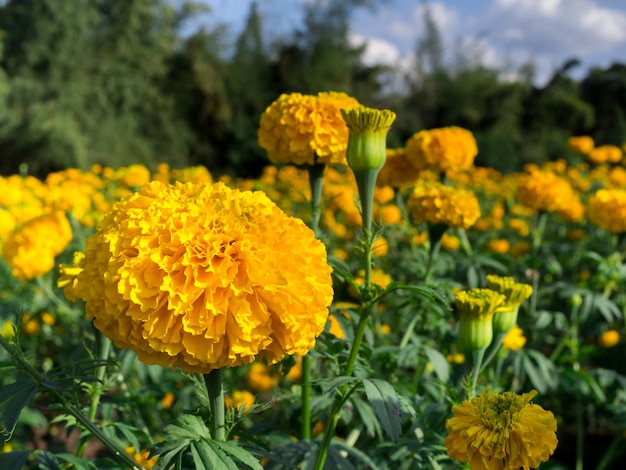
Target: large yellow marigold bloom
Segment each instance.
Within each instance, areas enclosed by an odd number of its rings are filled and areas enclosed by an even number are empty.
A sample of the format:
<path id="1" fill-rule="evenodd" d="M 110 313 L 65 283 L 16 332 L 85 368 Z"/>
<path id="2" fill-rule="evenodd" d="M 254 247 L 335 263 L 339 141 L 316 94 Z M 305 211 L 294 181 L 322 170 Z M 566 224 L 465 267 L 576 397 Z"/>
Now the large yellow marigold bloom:
<path id="1" fill-rule="evenodd" d="M 420 131 L 407 140 L 405 148 L 407 156 L 413 165 L 419 170 L 429 169 L 438 172 L 444 172 L 449 170 L 456 171 L 466 169 L 472 166 L 478 150 L 476 141 L 471 131 L 455 126 Z"/>
<path id="2" fill-rule="evenodd" d="M 11 268 L 12 275 L 19 280 L 27 280 L 36 278 L 43 275 L 53 269 L 55 262 L 55 257 L 62 253 L 71 241 L 73 237 L 71 226 L 64 212 L 58 211 L 39 216 L 27 222 L 8 235 L 2 246 L 2 255 L 4 259 Z"/>
<path id="3" fill-rule="evenodd" d="M 283 94 L 266 109 L 261 117 L 258 132 L 258 143 L 267 153 L 270 160 L 275 163 L 308 164 L 346 164 L 346 152 L 348 140 L 348 128 L 340 112 L 343 107 L 347 109 L 360 106 L 358 101 L 344 93 L 332 92 L 322 92 L 315 95 L 304 95 L 299 93 Z"/>
<path id="4" fill-rule="evenodd" d="M 626 190 L 622 189 L 600 189 L 589 198 L 587 206 L 587 216 L 590 221 L 600 227 L 613 233 L 621 233 L 626 232 Z"/>
<path id="5" fill-rule="evenodd" d="M 117 203 L 101 222 L 96 233 L 87 240 L 83 267 L 71 294 L 85 301 L 87 314 L 97 327 L 119 347 L 133 349 L 144 363 L 176 367 L 192 372 L 205 373 L 217 368 L 237 366 L 260 358 L 274 364 L 288 354 L 306 354 L 324 328 L 333 294 L 330 268 L 327 263 L 325 247 L 302 221 L 288 216 L 261 192 L 231 190 L 222 183 L 203 185 L 176 182 L 170 186 L 155 180 L 143 186 L 140 191 Z"/>
<path id="6" fill-rule="evenodd" d="M 519 177 L 516 195 L 517 199 L 524 205 L 530 208 L 538 211 L 557 212 L 567 212 L 569 207 L 579 201 L 579 196 L 567 180 L 550 171 L 534 170 Z"/>
<path id="7" fill-rule="evenodd" d="M 553 414 L 538 405 L 530 403 L 537 392 L 533 391 L 520 395 L 510 392 L 491 394 L 488 390 L 481 395 L 452 408 L 453 417 L 447 420 L 446 427 L 449 433 L 444 442 L 451 457 L 462 462 L 468 462 L 472 470 L 529 470 L 538 466 L 542 462 L 547 461 L 556 448 L 557 442 L 556 431 L 557 423 Z"/>
<path id="8" fill-rule="evenodd" d="M 434 225 L 438 224 L 460 228 L 469 228 L 477 221 L 481 214 L 478 199 L 471 191 L 448 186 L 435 182 L 422 182 L 415 187 L 407 202 L 407 206 L 413 223 L 418 224 L 425 221 Z"/>

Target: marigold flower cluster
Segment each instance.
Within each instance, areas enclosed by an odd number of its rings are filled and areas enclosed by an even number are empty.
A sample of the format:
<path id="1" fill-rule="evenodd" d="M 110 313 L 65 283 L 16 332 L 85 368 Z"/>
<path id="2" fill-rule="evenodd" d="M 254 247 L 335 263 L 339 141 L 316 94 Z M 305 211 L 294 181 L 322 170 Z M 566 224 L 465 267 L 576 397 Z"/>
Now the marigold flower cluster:
<path id="1" fill-rule="evenodd" d="M 529 470 L 548 460 L 556 448 L 557 442 L 556 432 L 557 424 L 554 414 L 531 402 L 538 392 L 533 391 L 519 395 L 512 392 L 497 393 L 487 390 L 483 394 L 452 408 L 453 416 L 446 421 L 446 428 L 449 432 L 444 442 L 450 456 L 459 461 L 468 463 L 473 470 L 505 470 L 520 469 Z"/>
<path id="2" fill-rule="evenodd" d="M 267 151 L 268 157 L 273 163 L 290 163 L 298 165 L 306 164 L 311 165 L 318 163 L 331 165 L 346 164 L 346 151 L 348 140 L 348 128 L 340 112 L 343 107 L 347 109 L 360 106 L 358 101 L 344 93 L 332 92 L 322 92 L 315 95 L 304 95 L 299 93 L 283 94 L 267 108 L 261 116 L 258 132 L 258 144 Z"/>
<path id="3" fill-rule="evenodd" d="M 258 358 L 274 364 L 288 354 L 305 354 L 314 344 L 325 325 L 333 293 L 325 247 L 302 221 L 288 216 L 262 193 L 232 190 L 221 183 L 202 185 L 176 183 L 170 186 L 154 180 L 139 191 L 114 205 L 113 210 L 105 216 L 96 233 L 87 239 L 83 267 L 70 294 L 85 301 L 88 318 L 119 347 L 133 349 L 144 363 L 176 367 L 192 372 L 206 373 L 214 369 L 249 363 Z"/>
<path id="4" fill-rule="evenodd" d="M 2 245 L 2 256 L 11 269 L 12 274 L 15 278 L 23 281 L 36 278 L 50 271 L 54 266 L 56 257 L 64 251 L 73 238 L 72 228 L 64 212 L 58 211 L 36 217 L 9 234 Z"/>
<path id="5" fill-rule="evenodd" d="M 419 170 L 429 169 L 440 173 L 450 170 L 457 171 L 471 167 L 478 152 L 476 141 L 472 133 L 468 130 L 456 126 L 446 127 L 420 131 L 408 139 L 405 146 L 407 155 L 414 167 Z"/>
<path id="6" fill-rule="evenodd" d="M 402 188 L 414 185 L 420 179 L 422 172 L 416 168 L 413 164 L 404 148 L 399 148 L 395 149 L 386 149 L 386 160 L 378 175 L 376 182 L 377 186 L 390 186 L 394 188 Z"/>
<path id="7" fill-rule="evenodd" d="M 406 202 L 412 222 L 416 224 L 423 222 L 435 225 L 437 224 L 466 229 L 470 227 L 477 221 L 481 214 L 478 199 L 471 191 L 444 185 L 436 182 L 422 182 L 416 186 Z"/>
<path id="8" fill-rule="evenodd" d="M 519 176 L 516 197 L 521 203 L 530 208 L 537 211 L 558 212 L 562 211 L 567 212 L 576 202 L 580 203 L 578 195 L 567 180 L 550 171 L 540 170 L 534 170 Z"/>
<path id="9" fill-rule="evenodd" d="M 587 216 L 590 221 L 600 227 L 613 233 L 622 233 L 626 232 L 626 190 L 622 189 L 599 189 L 596 193 L 589 197 L 587 205 Z"/>
<path id="10" fill-rule="evenodd" d="M 586 154 L 586 158 L 589 162 L 597 164 L 612 163 L 619 163 L 622 158 L 622 151 L 620 147 L 613 145 L 603 145 L 593 149 Z"/>

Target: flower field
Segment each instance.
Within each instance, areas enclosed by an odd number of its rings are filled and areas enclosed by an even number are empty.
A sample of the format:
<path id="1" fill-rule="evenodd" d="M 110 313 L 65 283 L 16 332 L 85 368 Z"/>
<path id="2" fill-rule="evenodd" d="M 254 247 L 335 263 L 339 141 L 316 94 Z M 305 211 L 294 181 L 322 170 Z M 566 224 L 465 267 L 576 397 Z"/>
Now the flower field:
<path id="1" fill-rule="evenodd" d="M 385 136 L 396 115 L 363 107 L 347 94 L 331 93 L 281 95 L 260 118 L 258 142 L 273 162 L 256 180 L 213 175 L 210 168 L 129 165 L 121 168 L 66 169 L 41 180 L 25 174 L 0 177 L 0 371 L 0 468 L 293 469 L 612 469 L 626 462 L 625 280 L 626 174 L 619 146 L 595 146 L 590 137 L 572 137 L 563 159 L 508 175 L 472 164 L 479 149 L 470 131 L 457 127 L 420 130 L 401 148 L 385 149 Z"/>

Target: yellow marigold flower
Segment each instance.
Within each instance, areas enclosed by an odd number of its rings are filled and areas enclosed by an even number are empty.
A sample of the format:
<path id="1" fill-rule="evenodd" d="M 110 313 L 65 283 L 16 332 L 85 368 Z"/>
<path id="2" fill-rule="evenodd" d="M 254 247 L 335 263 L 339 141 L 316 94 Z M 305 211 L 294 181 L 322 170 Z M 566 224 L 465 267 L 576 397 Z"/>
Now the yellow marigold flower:
<path id="1" fill-rule="evenodd" d="M 618 331 L 614 330 L 608 330 L 600 335 L 598 338 L 598 343 L 601 347 L 606 348 L 610 348 L 615 346 L 619 343 L 620 339 L 620 335 Z"/>
<path id="2" fill-rule="evenodd" d="M 376 284 L 385 289 L 392 281 L 391 276 L 381 269 L 372 269 L 370 279 L 372 284 Z M 359 270 L 354 280 L 356 284 L 363 285 L 365 281 L 365 270 Z M 356 293 L 352 292 L 354 295 L 356 298 Z"/>
<path id="3" fill-rule="evenodd" d="M 515 325 L 507 332 L 503 339 L 502 347 L 507 350 L 515 351 L 523 348 L 526 343 L 526 338 L 523 334 L 523 330 L 519 326 Z"/>
<path id="4" fill-rule="evenodd" d="M 520 395 L 510 392 L 500 393 L 487 391 L 482 395 L 452 407 L 453 417 L 446 420 L 446 428 L 449 433 L 444 442 L 450 456 L 461 462 L 467 462 L 473 470 L 501 470 L 520 469 L 529 470 L 548 460 L 556 448 L 557 442 L 556 432 L 557 422 L 552 413 L 530 402 L 537 392 L 533 391 Z"/>
<path id="5" fill-rule="evenodd" d="M 453 235 L 451 235 L 446 232 L 442 235 L 441 240 L 441 246 L 445 249 L 449 251 L 455 251 L 459 249 L 460 245 L 460 239 Z"/>
<path id="6" fill-rule="evenodd" d="M 125 450 L 127 454 L 131 456 L 136 463 L 146 470 L 150 470 L 157 464 L 158 460 L 158 456 L 154 456 L 150 457 L 150 452 L 148 449 L 137 452 L 133 446 L 128 446 Z"/>
<path id="7" fill-rule="evenodd" d="M 376 183 L 378 187 L 389 186 L 395 188 L 402 188 L 413 185 L 419 180 L 421 175 L 419 170 L 412 164 L 404 148 L 386 149 L 386 160 L 378 175 Z"/>
<path id="8" fill-rule="evenodd" d="M 589 162 L 597 164 L 610 163 L 619 163 L 622 158 L 622 151 L 619 146 L 611 145 L 603 145 L 595 148 L 586 154 L 586 158 Z"/>
<path id="9" fill-rule="evenodd" d="M 589 136 L 573 136 L 568 138 L 567 143 L 568 150 L 574 153 L 587 154 L 594 149 L 594 140 Z"/>
<path id="10" fill-rule="evenodd" d="M 339 109 L 361 106 L 358 101 L 344 93 L 324 92 L 316 95 L 304 95 L 299 93 L 283 94 L 266 109 L 261 117 L 258 132 L 258 143 L 267 153 L 270 160 L 275 163 L 310 164 L 346 164 L 346 151 L 348 140 L 348 129 Z"/>
<path id="11" fill-rule="evenodd" d="M 246 377 L 246 383 L 250 390 L 257 392 L 268 391 L 273 389 L 279 383 L 279 377 L 273 373 L 267 365 L 263 363 L 255 362 L 249 367 Z"/>
<path id="12" fill-rule="evenodd" d="M 443 225 L 467 229 L 477 221 L 481 214 L 478 199 L 470 190 L 459 189 L 434 182 L 422 182 L 416 185 L 407 202 L 407 206 L 413 223 L 418 224 L 424 221 L 433 225 Z"/>
<path id="13" fill-rule="evenodd" d="M 21 325 L 22 329 L 26 335 L 33 335 L 37 334 L 41 331 L 41 327 L 39 322 L 37 318 L 33 318 L 32 313 L 28 312 L 22 316 Z"/>
<path id="14" fill-rule="evenodd" d="M 387 324 L 381 324 L 380 327 L 380 333 L 384 335 L 391 333 L 391 326 Z"/>
<path id="15" fill-rule="evenodd" d="M 394 200 L 395 196 L 395 190 L 390 186 L 383 186 L 377 185 L 374 191 L 374 198 L 377 203 L 381 204 L 386 204 Z"/>
<path id="16" fill-rule="evenodd" d="M 509 227 L 515 232 L 521 236 L 525 237 L 530 233 L 530 229 L 527 221 L 519 218 L 513 218 L 509 220 Z"/>
<path id="17" fill-rule="evenodd" d="M 493 322 L 493 328 L 495 333 L 504 332 L 508 332 L 516 324 L 519 308 L 523 302 L 532 295 L 533 290 L 531 285 L 515 282 L 514 278 L 509 276 L 487 275 L 486 278 L 488 288 L 505 296 L 505 302 L 494 315 Z"/>
<path id="18" fill-rule="evenodd" d="M 490 240 L 487 244 L 486 249 L 494 253 L 503 254 L 508 253 L 510 249 L 510 243 L 507 239 L 502 238 Z"/>
<path id="19" fill-rule="evenodd" d="M 531 251 L 531 246 L 529 242 L 525 241 L 518 241 L 512 245 L 510 252 L 512 256 L 517 256 L 530 253 Z"/>
<path id="20" fill-rule="evenodd" d="M 226 408 L 233 408 L 238 409 L 243 407 L 243 412 L 246 413 L 251 409 L 255 402 L 255 396 L 248 391 L 242 390 L 235 390 L 225 397 L 224 399 Z"/>
<path id="21" fill-rule="evenodd" d="M 493 328 L 492 319 L 497 309 L 503 306 L 505 301 L 505 296 L 490 289 L 475 288 L 474 289 L 459 291 L 455 293 L 454 303 L 457 308 L 459 317 L 458 336 L 458 348 L 462 351 L 470 351 L 485 348 L 490 344 L 493 338 Z"/>
<path id="22" fill-rule="evenodd" d="M 2 254 L 6 262 L 11 268 L 12 275 L 19 280 L 27 280 L 36 278 L 50 271 L 54 266 L 56 256 L 63 252 L 72 239 L 73 235 L 70 223 L 65 214 L 59 210 L 53 213 L 47 213 L 27 222 L 9 235 L 2 245 Z"/>
<path id="23" fill-rule="evenodd" d="M 621 233 L 626 232 L 626 190 L 622 189 L 600 189 L 589 198 L 587 206 L 587 216 L 590 221 L 600 227 L 613 233 Z"/>
<path id="24" fill-rule="evenodd" d="M 315 437 L 319 435 L 324 432 L 326 427 L 324 421 L 316 421 L 311 431 L 312 437 Z"/>
<path id="25" fill-rule="evenodd" d="M 519 176 L 518 185 L 516 193 L 516 197 L 521 203 L 534 210 L 539 211 L 556 212 L 567 209 L 574 201 L 578 200 L 578 196 L 568 181 L 552 172 L 546 171 L 539 170 Z"/>
<path id="26" fill-rule="evenodd" d="M 222 183 L 200 185 L 176 183 L 168 185 L 155 181 L 142 187 L 140 191 L 117 203 L 101 222 L 96 233 L 87 239 L 83 269 L 78 275 L 74 295 L 85 301 L 88 318 L 119 347 L 133 349 L 144 363 L 177 367 L 189 372 L 206 373 L 216 368 L 231 367 L 249 363 L 258 357 L 274 364 L 288 354 L 304 354 L 310 350 L 324 327 L 333 295 L 331 269 L 327 263 L 325 247 L 301 220 L 287 216 L 261 192 L 231 190 Z"/>
<path id="27" fill-rule="evenodd" d="M 449 170 L 458 171 L 471 167 L 478 152 L 476 141 L 472 133 L 468 130 L 455 126 L 427 130 L 422 130 L 408 139 L 405 146 L 407 155 L 413 165 L 419 170 L 429 169 L 441 173 Z"/>

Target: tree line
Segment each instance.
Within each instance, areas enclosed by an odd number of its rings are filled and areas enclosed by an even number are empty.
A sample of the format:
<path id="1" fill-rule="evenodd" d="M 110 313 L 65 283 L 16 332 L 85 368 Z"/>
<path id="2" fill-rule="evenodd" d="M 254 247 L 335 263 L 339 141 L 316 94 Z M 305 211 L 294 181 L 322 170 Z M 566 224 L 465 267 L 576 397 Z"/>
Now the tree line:
<path id="1" fill-rule="evenodd" d="M 363 60 L 364 47 L 351 44 L 348 24 L 358 8 L 376 8 L 378 0 L 342 0 L 304 4 L 303 22 L 284 34 L 269 34 L 257 6 L 253 2 L 242 32 L 232 41 L 224 26 L 202 27 L 189 31 L 192 24 L 205 24 L 212 13 L 201 2 L 157 0 L 7 0 L 0 7 L 0 175 L 27 172 L 38 176 L 69 167 L 87 169 L 95 163 L 117 167 L 139 162 L 153 168 L 161 161 L 177 168 L 192 165 L 205 165 L 214 173 L 255 178 L 268 161 L 255 139 L 259 118 L 264 109 L 282 93 L 297 92 L 344 91 L 367 106 L 393 109 L 399 117 L 389 133 L 389 146 L 400 147 L 416 131 L 455 124 L 473 131 L 481 149 L 476 164 L 488 165 L 505 172 L 519 170 L 524 163 L 567 157 L 566 140 L 570 135 L 592 135 L 598 144 L 626 142 L 626 64 L 616 63 L 605 69 L 591 69 L 582 80 L 572 79 L 571 70 L 580 65 L 576 59 L 566 61 L 544 86 L 533 86 L 533 67 L 530 63 L 515 71 L 516 80 L 504 79 L 502 72 L 482 65 L 480 55 L 467 46 L 444 52 L 440 35 L 427 7 L 424 11 L 424 33 L 415 46 L 415 69 L 403 75 L 401 87 L 388 87 L 388 81 L 399 74 L 390 65 L 366 65 Z"/>

